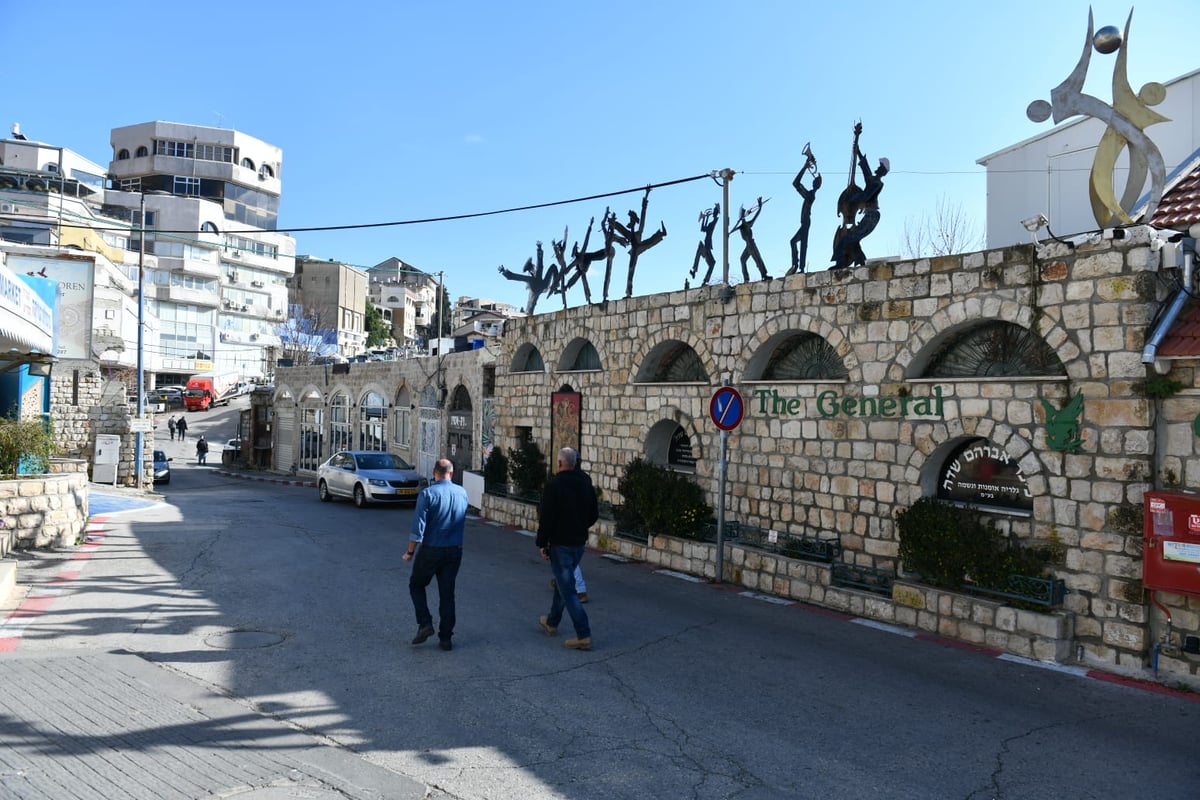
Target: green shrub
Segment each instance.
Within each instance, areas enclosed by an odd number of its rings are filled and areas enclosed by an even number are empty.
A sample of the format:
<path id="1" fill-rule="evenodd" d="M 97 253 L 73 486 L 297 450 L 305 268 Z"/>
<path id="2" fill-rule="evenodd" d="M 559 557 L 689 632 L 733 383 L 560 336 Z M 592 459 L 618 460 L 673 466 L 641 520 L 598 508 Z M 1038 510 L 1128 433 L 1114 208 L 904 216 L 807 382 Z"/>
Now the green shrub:
<path id="1" fill-rule="evenodd" d="M 705 500 L 703 490 L 687 476 L 648 462 L 640 458 L 636 458 L 627 464 L 623 475 L 618 484 L 618 489 L 624 500 L 615 514 L 619 529 L 688 537 L 696 535 L 712 517 L 712 510 Z"/>
<path id="2" fill-rule="evenodd" d="M 0 471 L 7 475 L 28 474 L 42 474 L 48 471 L 50 458 L 55 454 L 57 445 L 48 421 L 37 419 L 20 420 L 10 417 L 0 418 Z"/>
<path id="3" fill-rule="evenodd" d="M 986 588 L 1004 589 L 1011 573 L 1040 578 L 1055 555 L 1052 547 L 1021 547 L 1007 541 L 990 521 L 985 521 L 974 511 L 930 498 L 923 498 L 896 514 L 900 545 L 899 553 L 906 569 L 919 574 L 922 580 L 935 586 L 958 590 L 967 582 Z"/>
<path id="4" fill-rule="evenodd" d="M 519 496 L 530 498 L 538 496 L 544 486 L 548 476 L 548 465 L 544 455 L 534 440 L 527 440 L 518 448 L 511 451 L 509 474 L 515 491 Z"/>
<path id="5" fill-rule="evenodd" d="M 502 448 L 496 445 L 488 456 L 483 468 L 482 473 L 486 487 L 495 486 L 501 489 L 507 485 L 509 469 L 509 461 Z"/>

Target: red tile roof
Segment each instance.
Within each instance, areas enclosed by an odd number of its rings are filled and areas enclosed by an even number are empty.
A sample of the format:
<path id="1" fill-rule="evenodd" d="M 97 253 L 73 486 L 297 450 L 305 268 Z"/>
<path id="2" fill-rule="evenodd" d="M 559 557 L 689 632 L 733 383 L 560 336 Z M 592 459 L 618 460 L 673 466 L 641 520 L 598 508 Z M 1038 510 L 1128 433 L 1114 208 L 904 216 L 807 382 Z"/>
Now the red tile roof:
<path id="1" fill-rule="evenodd" d="M 1191 225 L 1200 221 L 1200 165 L 1189 174 L 1181 179 L 1165 193 L 1156 210 L 1150 224 L 1158 228 L 1185 230 Z"/>
<path id="2" fill-rule="evenodd" d="M 1158 356 L 1193 357 L 1200 357 L 1200 302 L 1194 299 L 1189 299 L 1167 335 L 1160 344 L 1157 352 Z"/>

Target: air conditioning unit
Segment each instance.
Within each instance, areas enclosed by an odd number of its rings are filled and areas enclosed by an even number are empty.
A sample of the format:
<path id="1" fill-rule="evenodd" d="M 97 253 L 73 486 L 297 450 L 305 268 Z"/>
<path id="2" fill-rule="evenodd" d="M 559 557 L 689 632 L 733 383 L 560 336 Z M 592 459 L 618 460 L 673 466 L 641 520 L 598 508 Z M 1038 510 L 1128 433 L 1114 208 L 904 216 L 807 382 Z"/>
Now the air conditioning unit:
<path id="1" fill-rule="evenodd" d="M 239 250 L 235 250 L 230 253 L 230 257 L 236 259 L 242 259 L 242 252 Z"/>
<path id="2" fill-rule="evenodd" d="M 17 208 L 15 204 L 9 203 L 0 203 L 0 213 L 9 214 L 17 213 Z"/>
<path id="3" fill-rule="evenodd" d="M 252 280 L 251 285 L 256 288 L 263 288 L 264 286 L 264 282 L 262 281 L 253 281 Z"/>

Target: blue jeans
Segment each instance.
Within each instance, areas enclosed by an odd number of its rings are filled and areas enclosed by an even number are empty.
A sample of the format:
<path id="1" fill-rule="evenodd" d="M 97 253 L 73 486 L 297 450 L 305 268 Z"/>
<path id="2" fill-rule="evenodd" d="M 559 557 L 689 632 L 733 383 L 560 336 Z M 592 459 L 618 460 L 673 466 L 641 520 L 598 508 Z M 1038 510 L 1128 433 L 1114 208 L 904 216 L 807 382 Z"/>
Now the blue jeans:
<path id="1" fill-rule="evenodd" d="M 556 628 L 561 621 L 564 611 L 569 614 L 575 629 L 577 638 L 587 638 L 591 636 L 589 620 L 577 595 L 575 579 L 575 570 L 579 565 L 585 551 L 584 545 L 575 547 L 554 545 L 550 549 L 550 562 L 556 585 L 550 612 L 547 618 L 547 623 Z"/>
<path id="2" fill-rule="evenodd" d="M 437 578 L 439 598 L 439 620 L 438 638 L 443 641 L 450 641 L 456 622 L 455 595 L 455 583 L 462 559 L 462 547 L 432 547 L 422 544 L 413 562 L 413 570 L 408 584 L 419 628 L 432 625 L 432 616 L 428 606 L 426 589 L 433 578 Z"/>

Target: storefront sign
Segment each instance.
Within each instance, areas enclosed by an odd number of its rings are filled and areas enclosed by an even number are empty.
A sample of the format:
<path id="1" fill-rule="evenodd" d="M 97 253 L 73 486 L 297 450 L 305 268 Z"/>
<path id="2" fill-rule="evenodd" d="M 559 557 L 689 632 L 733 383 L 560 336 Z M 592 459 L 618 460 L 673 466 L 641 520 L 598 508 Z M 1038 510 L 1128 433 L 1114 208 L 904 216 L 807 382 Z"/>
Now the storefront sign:
<path id="1" fill-rule="evenodd" d="M 904 418 L 910 416 L 944 417 L 942 387 L 935 384 L 932 388 L 933 396 L 915 397 L 909 395 L 857 397 L 840 395 L 832 390 L 822 392 L 815 397 L 817 411 L 821 417 L 828 418 L 839 416 L 860 417 Z M 758 413 L 782 416 L 795 416 L 804 413 L 806 404 L 803 398 L 781 396 L 777 389 L 757 389 L 752 393 L 753 401 L 751 405 Z"/>
<path id="2" fill-rule="evenodd" d="M 939 476 L 938 498 L 947 501 L 1028 511 L 1032 509 L 1033 498 L 1019 464 L 1010 458 L 1005 450 L 985 440 L 979 439 L 967 443 L 945 461 Z"/>

